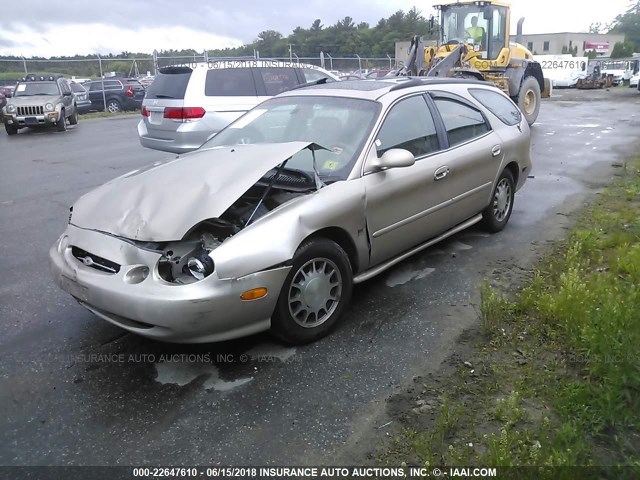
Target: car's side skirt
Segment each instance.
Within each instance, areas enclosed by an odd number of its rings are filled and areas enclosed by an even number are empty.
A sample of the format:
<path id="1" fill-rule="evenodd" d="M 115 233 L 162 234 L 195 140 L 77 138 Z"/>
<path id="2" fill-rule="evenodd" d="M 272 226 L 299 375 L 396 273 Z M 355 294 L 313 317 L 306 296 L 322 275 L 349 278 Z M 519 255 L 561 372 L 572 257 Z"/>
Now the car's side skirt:
<path id="1" fill-rule="evenodd" d="M 366 281 L 383 272 L 409 257 L 445 239 L 477 223 L 482 220 L 482 215 L 478 214 L 444 233 L 399 255 L 388 260 L 370 269 L 365 271 L 354 277 L 353 282 L 355 284 Z"/>

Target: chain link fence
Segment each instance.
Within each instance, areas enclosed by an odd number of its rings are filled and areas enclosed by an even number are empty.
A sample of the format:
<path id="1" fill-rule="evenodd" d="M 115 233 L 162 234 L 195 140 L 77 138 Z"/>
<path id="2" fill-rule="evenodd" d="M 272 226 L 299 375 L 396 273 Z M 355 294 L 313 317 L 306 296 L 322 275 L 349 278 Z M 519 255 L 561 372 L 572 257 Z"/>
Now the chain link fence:
<path id="1" fill-rule="evenodd" d="M 179 57 L 158 56 L 155 52 L 152 56 L 139 58 L 99 57 L 83 59 L 74 58 L 66 59 L 0 59 L 0 85 L 12 85 L 26 74 L 40 73 L 45 74 L 61 73 L 71 79 L 98 79 L 102 77 L 116 76 L 138 77 L 151 76 L 155 74 L 158 68 L 171 65 L 210 62 L 221 60 L 254 60 L 258 57 L 212 57 L 205 53 Z M 374 70 L 390 70 L 396 68 L 397 63 L 395 58 L 391 55 L 375 58 L 356 55 L 351 56 L 333 57 L 328 54 L 322 54 L 315 57 L 299 57 L 294 54 L 290 57 L 268 57 L 271 59 L 289 62 L 310 64 L 321 67 L 331 71 L 347 74 L 352 73 L 364 73 Z"/>

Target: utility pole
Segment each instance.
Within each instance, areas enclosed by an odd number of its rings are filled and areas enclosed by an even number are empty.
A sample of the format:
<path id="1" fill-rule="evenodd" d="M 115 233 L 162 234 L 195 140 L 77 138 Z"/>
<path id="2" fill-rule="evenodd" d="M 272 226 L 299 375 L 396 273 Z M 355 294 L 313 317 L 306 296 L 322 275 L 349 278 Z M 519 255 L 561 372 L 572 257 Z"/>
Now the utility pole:
<path id="1" fill-rule="evenodd" d="M 292 48 L 293 44 L 288 44 L 289 48 L 289 52 L 290 62 L 292 62 L 293 55 L 292 52 Z"/>

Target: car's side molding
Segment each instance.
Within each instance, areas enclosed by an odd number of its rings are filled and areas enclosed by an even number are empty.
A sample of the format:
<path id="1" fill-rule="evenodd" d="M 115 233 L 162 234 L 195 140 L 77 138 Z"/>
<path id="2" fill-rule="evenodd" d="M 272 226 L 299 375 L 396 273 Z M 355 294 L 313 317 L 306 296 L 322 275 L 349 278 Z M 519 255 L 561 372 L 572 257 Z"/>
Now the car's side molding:
<path id="1" fill-rule="evenodd" d="M 385 271 L 398 263 L 415 254 L 473 225 L 482 220 L 482 215 L 478 214 L 444 233 L 407 251 L 355 276 L 353 280 L 354 284 L 361 283 L 370 279 Z"/>

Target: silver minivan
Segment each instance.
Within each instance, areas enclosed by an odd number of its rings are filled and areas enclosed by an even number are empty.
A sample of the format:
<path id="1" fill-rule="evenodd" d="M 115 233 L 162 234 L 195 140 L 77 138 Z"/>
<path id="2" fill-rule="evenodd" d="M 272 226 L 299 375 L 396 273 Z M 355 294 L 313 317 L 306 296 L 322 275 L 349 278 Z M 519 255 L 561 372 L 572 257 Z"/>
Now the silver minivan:
<path id="1" fill-rule="evenodd" d="M 310 65 L 272 60 L 220 60 L 161 68 L 146 93 L 142 106 L 142 118 L 138 125 L 138 132 L 142 146 L 163 151 L 182 153 L 197 149 L 213 134 L 219 131 L 241 115 L 266 99 L 302 84 L 317 81 L 325 78 L 329 81 L 339 81 L 338 77 L 323 69 Z"/>

